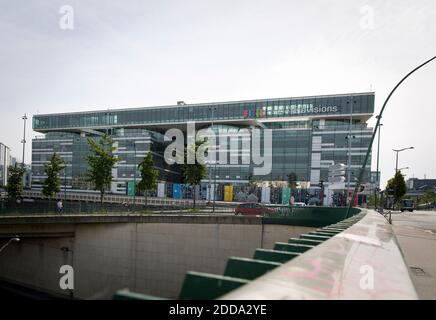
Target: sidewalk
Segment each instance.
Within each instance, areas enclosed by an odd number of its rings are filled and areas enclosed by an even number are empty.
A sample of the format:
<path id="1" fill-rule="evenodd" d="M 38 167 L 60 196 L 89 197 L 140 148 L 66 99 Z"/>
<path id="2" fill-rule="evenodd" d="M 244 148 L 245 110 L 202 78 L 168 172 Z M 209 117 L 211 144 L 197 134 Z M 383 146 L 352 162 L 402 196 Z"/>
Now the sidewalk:
<path id="1" fill-rule="evenodd" d="M 405 213 L 392 215 L 393 227 L 395 233 L 409 269 L 411 277 L 417 292 L 420 299 L 436 299 L 436 211 L 415 211 L 412 213 Z"/>

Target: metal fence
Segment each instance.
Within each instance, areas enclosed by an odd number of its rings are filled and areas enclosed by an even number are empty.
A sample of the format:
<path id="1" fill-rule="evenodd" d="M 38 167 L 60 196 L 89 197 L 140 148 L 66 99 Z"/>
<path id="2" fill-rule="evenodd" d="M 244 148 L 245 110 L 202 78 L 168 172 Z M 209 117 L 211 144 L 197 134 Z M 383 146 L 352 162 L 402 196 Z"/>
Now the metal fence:
<path id="1" fill-rule="evenodd" d="M 193 202 L 181 202 L 160 204 L 152 203 L 145 206 L 143 204 L 113 203 L 103 203 L 91 201 L 63 201 L 63 208 L 61 212 L 58 211 L 57 206 L 57 200 L 52 201 L 40 199 L 24 199 L 19 202 L 0 202 L 0 214 L 57 214 L 61 213 L 68 214 L 87 214 L 110 213 L 157 213 L 178 212 L 182 213 L 193 212 Z M 204 210 L 205 206 L 202 202 L 196 206 L 196 211 Z M 217 212 L 224 211 L 218 209 Z"/>
<path id="2" fill-rule="evenodd" d="M 53 199 L 60 199 L 68 201 L 100 202 L 100 194 L 96 193 L 66 192 L 67 193 L 59 192 Z M 114 194 L 106 194 L 103 198 L 103 203 L 112 204 L 120 204 L 124 203 L 133 204 L 134 200 L 136 205 L 145 205 L 145 197 L 141 196 L 137 196 L 135 199 L 130 196 Z M 186 206 L 192 205 L 193 200 L 189 199 L 177 199 L 167 198 L 147 197 L 147 205 L 151 205 Z M 25 190 L 22 195 L 24 198 L 41 199 L 46 199 L 42 192 L 37 190 Z M 197 204 L 201 206 L 205 204 L 205 200 L 196 200 Z"/>
<path id="3" fill-rule="evenodd" d="M 263 223 L 268 224 L 279 224 L 300 226 L 319 227 L 323 227 L 337 222 L 343 220 L 347 212 L 347 207 L 330 207 L 310 206 L 298 207 L 300 206 L 280 205 L 269 205 L 265 206 L 269 212 L 266 212 L 263 217 Z M 352 208 L 351 215 L 355 215 L 361 212 L 361 208 Z"/>

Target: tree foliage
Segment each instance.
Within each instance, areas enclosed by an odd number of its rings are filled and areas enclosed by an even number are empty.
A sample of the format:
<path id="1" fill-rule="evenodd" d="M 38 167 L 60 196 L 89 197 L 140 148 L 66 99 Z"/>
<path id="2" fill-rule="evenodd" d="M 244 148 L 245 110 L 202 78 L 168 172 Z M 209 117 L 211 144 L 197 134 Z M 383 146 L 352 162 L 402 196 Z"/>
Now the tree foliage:
<path id="1" fill-rule="evenodd" d="M 114 149 L 113 145 L 113 141 L 110 136 L 106 134 L 97 142 L 92 139 L 88 139 L 88 144 L 91 150 L 91 154 L 86 157 L 89 167 L 87 174 L 87 181 L 91 182 L 94 186 L 94 188 L 100 192 L 100 201 L 103 202 L 103 199 L 106 192 L 110 187 L 113 179 L 112 170 L 119 160 L 113 153 Z"/>
<path id="2" fill-rule="evenodd" d="M 287 176 L 288 180 L 288 184 L 291 189 L 295 189 L 296 188 L 297 180 L 297 176 L 295 172 L 290 172 Z"/>
<path id="3" fill-rule="evenodd" d="M 59 176 L 60 172 L 65 169 L 65 164 L 62 158 L 56 153 L 54 153 L 51 158 L 49 163 L 44 165 L 44 169 L 47 176 L 43 183 L 43 187 L 42 192 L 46 197 L 51 198 L 55 196 L 60 190 L 61 183 Z"/>
<path id="4" fill-rule="evenodd" d="M 200 163 L 196 157 L 194 164 L 188 164 L 187 161 L 188 148 L 185 148 L 184 163 L 182 170 L 183 174 L 184 182 L 194 187 L 193 190 L 193 206 L 195 209 L 196 203 L 196 186 L 200 184 L 201 180 L 203 180 L 207 175 L 207 169 L 205 163 Z M 206 141 L 196 141 L 194 146 L 191 146 L 192 150 L 189 151 L 194 152 L 196 155 L 199 148 L 203 146 Z"/>
<path id="5" fill-rule="evenodd" d="M 434 203 L 436 200 L 436 191 L 429 189 L 427 190 L 426 190 L 425 194 L 419 198 L 419 203 L 422 204 Z"/>
<path id="6" fill-rule="evenodd" d="M 385 192 L 388 195 L 393 195 L 394 199 L 394 203 L 398 203 L 399 200 L 406 194 L 407 190 L 406 184 L 404 178 L 404 177 L 401 173 L 401 171 L 397 171 L 394 177 L 388 180 Z M 390 193 L 389 190 L 393 190 L 393 193 Z"/>
<path id="7" fill-rule="evenodd" d="M 147 195 L 148 191 L 154 190 L 157 186 L 157 182 L 159 171 L 154 167 L 153 156 L 151 152 L 148 153 L 141 163 L 139 164 L 139 168 L 141 176 L 141 179 L 137 186 L 139 191 L 143 191 L 145 198 L 145 205 L 147 205 Z"/>
<path id="8" fill-rule="evenodd" d="M 367 204 L 368 208 L 375 208 L 375 196 L 373 195 L 369 195 L 367 198 Z M 380 200 L 378 200 L 379 202 L 380 205 Z"/>
<path id="9" fill-rule="evenodd" d="M 22 166 L 18 166 L 17 163 L 13 166 L 8 167 L 8 176 L 7 185 L 5 189 L 8 194 L 8 199 L 13 200 L 20 198 L 23 191 L 23 176 L 25 172 L 25 170 Z"/>

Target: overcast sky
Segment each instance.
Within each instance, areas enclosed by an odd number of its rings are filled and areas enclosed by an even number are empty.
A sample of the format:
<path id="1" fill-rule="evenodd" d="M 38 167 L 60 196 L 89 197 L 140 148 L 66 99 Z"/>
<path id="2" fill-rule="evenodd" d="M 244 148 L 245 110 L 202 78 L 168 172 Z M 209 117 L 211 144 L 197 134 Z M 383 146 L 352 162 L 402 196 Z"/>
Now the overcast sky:
<path id="1" fill-rule="evenodd" d="M 436 53 L 436 0 L 323 1 L 257 1 L 253 0 L 179 1 L 76 1 L 14 1 L 0 0 L 0 141 L 11 147 L 13 155 L 21 161 L 22 114 L 33 114 L 173 104 L 179 99 L 190 103 L 374 91 L 377 111 L 391 89 L 406 73 Z M 381 157 L 382 185 L 394 173 L 395 157 L 392 148 L 415 146 L 415 150 L 400 153 L 400 167 L 408 166 L 407 177 L 436 178 L 436 61 L 417 73 L 404 84 L 390 101 L 383 119 Z M 74 11 L 74 29 L 65 29 L 66 15 L 59 10 L 69 4 Z M 29 122 L 27 141 L 36 135 Z M 27 143 L 26 162 L 30 161 L 31 143 Z"/>

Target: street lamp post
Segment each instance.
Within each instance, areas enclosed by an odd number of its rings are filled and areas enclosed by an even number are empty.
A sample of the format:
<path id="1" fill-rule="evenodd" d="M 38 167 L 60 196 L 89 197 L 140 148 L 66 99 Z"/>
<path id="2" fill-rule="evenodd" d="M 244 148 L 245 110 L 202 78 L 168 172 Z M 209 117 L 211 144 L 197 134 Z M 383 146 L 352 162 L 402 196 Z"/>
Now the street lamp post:
<path id="1" fill-rule="evenodd" d="M 67 166 L 65 163 L 64 172 L 64 201 L 66 204 L 66 197 L 67 181 L 67 176 L 66 172 L 67 168 Z"/>
<path id="2" fill-rule="evenodd" d="M 136 189 L 137 171 L 137 155 L 136 142 L 133 142 L 134 152 L 134 186 L 133 191 L 134 189 L 133 198 L 133 210 L 135 210 L 136 202 Z"/>
<path id="3" fill-rule="evenodd" d="M 26 136 L 26 120 L 28 119 L 26 114 L 24 114 L 24 116 L 22 118 L 24 122 L 24 127 L 23 138 L 21 142 L 23 144 L 22 159 L 22 166 L 24 169 L 25 159 L 25 154 Z"/>
<path id="4" fill-rule="evenodd" d="M 412 147 L 409 147 L 401 149 L 393 149 L 394 152 L 396 152 L 396 162 L 395 171 L 395 175 L 397 174 L 399 170 L 398 167 L 398 156 L 400 152 L 411 149 L 414 149 L 413 145 Z M 394 206 L 396 203 L 396 184 L 394 187 Z"/>
<path id="5" fill-rule="evenodd" d="M 380 191 L 380 184 L 379 167 L 379 163 L 380 145 L 380 135 L 382 123 L 379 123 L 378 126 L 378 136 L 377 155 L 377 161 L 376 176 L 376 180 L 377 186 L 375 189 L 375 203 L 374 208 L 377 209 L 378 201 L 378 195 Z M 380 116 L 375 117 L 378 119 L 379 117 Z"/>
<path id="6" fill-rule="evenodd" d="M 66 203 L 66 196 L 67 180 L 67 163 L 64 159 L 64 203 Z M 61 149 L 65 157 L 66 151 L 66 147 L 64 144 Z"/>
<path id="7" fill-rule="evenodd" d="M 414 149 L 413 145 L 412 147 L 405 148 L 401 149 L 393 149 L 394 152 L 396 152 L 396 162 L 395 173 L 399 172 L 398 171 L 398 156 L 399 152 L 406 151 L 404 150 Z"/>
<path id="8" fill-rule="evenodd" d="M 213 198 L 213 208 L 212 212 L 214 213 L 215 212 L 216 184 L 216 173 L 217 153 L 217 149 L 218 151 L 217 144 L 217 140 L 215 136 L 214 143 L 215 141 L 214 152 L 215 156 L 214 165 L 214 179 Z M 211 114 L 211 118 L 212 120 L 211 125 L 213 134 L 215 135 L 214 124 L 214 112 L 216 111 L 216 107 L 212 107 L 208 109 L 212 112 Z M 210 203 L 211 191 L 211 167 L 209 162 L 209 201 Z"/>
<path id="9" fill-rule="evenodd" d="M 211 199 L 211 164 L 209 161 L 208 166 L 209 166 L 208 171 L 209 171 L 208 176 L 209 180 L 208 185 L 208 200 L 207 205 L 210 205 Z"/>
<path id="10" fill-rule="evenodd" d="M 208 203 L 210 206 L 211 198 L 211 164 L 209 160 L 208 166 L 209 168 L 208 167 L 209 175 L 208 173 L 209 177 L 208 190 L 209 191 L 208 194 Z M 213 123 L 213 108 L 209 108 L 210 111 L 212 111 L 212 125 Z"/>
<path id="11" fill-rule="evenodd" d="M 404 81 L 415 72 L 420 69 L 434 60 L 436 60 L 436 56 L 434 56 L 415 68 L 411 71 L 398 82 L 389 94 L 384 102 L 382 107 L 378 116 L 376 127 L 372 135 L 362 166 L 360 170 L 357 183 L 356 183 L 353 195 L 352 200 L 349 205 L 345 217 L 347 219 L 350 215 L 351 209 L 357 192 L 363 177 L 365 170 L 371 151 L 375 136 L 377 132 L 380 121 L 387 104 L 393 94 Z"/>
<path id="12" fill-rule="evenodd" d="M 351 170 L 351 148 L 352 128 L 353 111 L 354 101 L 354 97 L 351 97 L 350 106 L 350 113 L 349 128 L 349 132 L 347 137 L 348 147 L 348 161 L 347 180 L 347 199 L 349 196 L 350 190 Z"/>
<path id="13" fill-rule="evenodd" d="M 216 173 L 217 157 L 216 151 L 215 152 L 214 170 L 214 181 L 213 198 L 213 213 L 215 212 L 215 208 L 216 202 L 215 204 L 216 198 L 216 191 L 217 187 L 216 185 L 217 177 Z M 216 145 L 216 150 L 219 150 L 218 149 L 218 147 Z"/>

